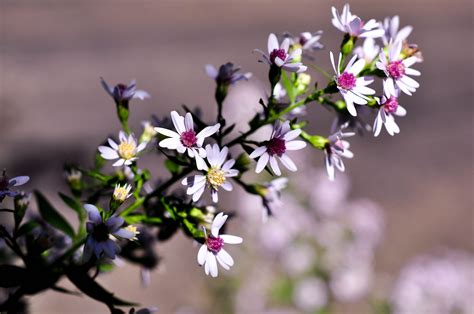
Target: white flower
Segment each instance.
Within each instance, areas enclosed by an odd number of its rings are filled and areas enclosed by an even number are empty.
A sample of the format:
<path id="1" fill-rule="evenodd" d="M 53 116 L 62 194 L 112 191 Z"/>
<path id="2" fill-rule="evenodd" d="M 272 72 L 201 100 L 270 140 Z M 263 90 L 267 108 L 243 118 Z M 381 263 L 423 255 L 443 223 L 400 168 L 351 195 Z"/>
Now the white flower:
<path id="1" fill-rule="evenodd" d="M 206 157 L 206 150 L 202 147 L 205 139 L 218 131 L 220 127 L 219 123 L 205 128 L 197 134 L 194 130 L 194 124 L 192 114 L 188 112 L 184 118 L 175 111 L 171 111 L 171 118 L 174 126 L 177 132 L 156 126 L 155 131 L 168 137 L 170 137 L 159 142 L 159 146 L 168 149 L 176 150 L 180 153 L 184 153 L 187 152 L 189 157 L 196 159 L 197 167 L 200 170 L 204 169 L 205 164 L 202 158 Z"/>
<path id="2" fill-rule="evenodd" d="M 391 18 L 389 17 L 385 17 L 383 24 L 384 35 L 382 37 L 384 44 L 387 45 L 391 42 L 396 42 L 400 41 L 402 42 L 407 39 L 407 38 L 413 30 L 413 26 L 406 26 L 399 30 L 399 16 L 395 16 Z"/>
<path id="3" fill-rule="evenodd" d="M 314 33 L 308 32 L 303 32 L 298 35 L 300 36 L 294 36 L 289 33 L 285 33 L 284 36 L 290 39 L 290 44 L 293 45 L 299 45 L 304 50 L 309 50 L 313 51 L 318 50 L 323 48 L 323 45 L 318 41 L 321 39 L 322 31 L 319 31 Z"/>
<path id="4" fill-rule="evenodd" d="M 397 96 L 391 96 L 386 87 L 387 84 L 385 80 L 383 83 L 384 87 L 384 92 L 385 94 L 379 102 L 380 106 L 378 113 L 375 119 L 373 128 L 374 132 L 374 137 L 379 135 L 383 125 L 384 125 L 388 133 L 392 136 L 399 133 L 400 129 L 395 121 L 394 115 L 397 116 L 406 116 L 406 111 L 403 107 L 399 105 Z"/>
<path id="5" fill-rule="evenodd" d="M 143 132 L 141 136 L 140 137 L 140 142 L 149 142 L 155 137 L 157 133 L 154 128 L 151 122 L 149 121 L 142 121 Z"/>
<path id="6" fill-rule="evenodd" d="M 200 170 L 204 170 L 204 175 L 197 175 L 183 179 L 181 184 L 188 186 L 187 193 L 189 195 L 193 195 L 192 199 L 195 203 L 200 199 L 207 185 L 211 190 L 211 194 L 213 202 L 218 203 L 218 189 L 222 188 L 227 191 L 232 191 L 233 187 L 231 183 L 227 178 L 238 176 L 238 170 L 231 168 L 235 163 L 235 159 L 230 159 L 226 161 L 228 153 L 228 148 L 224 147 L 221 151 L 217 144 L 211 145 L 208 144 L 205 148 L 206 152 L 206 157 L 210 167 L 203 161 Z"/>
<path id="7" fill-rule="evenodd" d="M 146 142 L 141 143 L 137 147 L 137 141 L 132 133 L 127 137 L 124 131 L 119 131 L 119 144 L 110 138 L 108 140 L 110 147 L 106 146 L 99 146 L 98 150 L 101 154 L 101 157 L 108 160 L 112 160 L 119 159 L 112 166 L 118 166 L 131 165 L 133 161 L 138 160 L 138 153 L 142 151 L 146 146 Z"/>
<path id="8" fill-rule="evenodd" d="M 272 33 L 269 35 L 268 40 L 267 46 L 268 50 L 268 56 L 262 50 L 256 49 L 253 51 L 260 53 L 262 56 L 264 58 L 258 61 L 266 63 L 271 66 L 274 65 L 282 68 L 287 71 L 300 73 L 306 71 L 307 67 L 300 62 L 295 62 L 295 60 L 300 60 L 301 58 L 302 50 L 299 48 L 295 49 L 289 54 L 290 38 L 285 38 L 280 46 L 276 35 Z"/>
<path id="9" fill-rule="evenodd" d="M 355 48 L 353 53 L 357 55 L 359 59 L 364 59 L 366 63 L 367 64 L 371 64 L 374 60 L 379 54 L 380 50 L 380 46 L 376 45 L 374 38 L 366 38 L 364 41 L 363 45 Z"/>
<path id="10" fill-rule="evenodd" d="M 228 252 L 223 249 L 224 243 L 229 244 L 240 244 L 244 240 L 240 237 L 232 235 L 219 235 L 219 231 L 229 217 L 221 212 L 213 220 L 211 228 L 211 233 L 208 237 L 204 228 L 205 236 L 205 242 L 198 251 L 197 260 L 199 265 L 204 266 L 206 275 L 210 275 L 213 277 L 217 277 L 218 273 L 217 260 L 224 269 L 229 270 L 234 263 L 233 259 Z"/>
<path id="11" fill-rule="evenodd" d="M 348 34 L 353 37 L 370 37 L 375 38 L 383 36 L 384 30 L 379 27 L 379 23 L 372 19 L 364 23 L 358 16 L 351 14 L 349 4 L 346 4 L 343 8 L 341 16 L 338 11 L 335 7 L 332 7 L 332 24 L 338 29 L 343 32 Z"/>
<path id="12" fill-rule="evenodd" d="M 335 80 L 338 88 L 346 103 L 347 109 L 352 116 L 357 116 L 357 112 L 353 103 L 360 105 L 366 105 L 369 99 L 366 95 L 371 95 L 375 94 L 375 91 L 367 86 L 373 82 L 373 79 L 368 77 L 361 77 L 357 78 L 357 75 L 361 72 L 365 65 L 365 59 L 360 59 L 356 61 L 358 55 L 354 55 L 347 65 L 342 73 L 340 71 L 341 67 L 342 55 L 340 52 L 338 62 L 336 69 L 333 53 L 330 51 L 330 57 L 332 65 L 336 75 Z"/>
<path id="13" fill-rule="evenodd" d="M 397 87 L 403 92 L 408 95 L 412 95 L 420 85 L 412 78 L 407 75 L 419 76 L 420 72 L 414 69 L 411 69 L 410 66 L 417 62 L 417 57 L 413 56 L 402 60 L 400 55 L 402 47 L 402 42 L 398 41 L 390 44 L 388 50 L 388 58 L 382 51 L 379 56 L 379 60 L 376 64 L 377 68 L 383 71 L 387 77 L 385 87 L 391 96 L 397 96 L 396 89 Z"/>
<path id="14" fill-rule="evenodd" d="M 130 184 L 124 184 L 122 187 L 120 184 L 116 184 L 113 194 L 113 199 L 122 203 L 132 195 L 130 192 L 132 187 Z"/>
<path id="15" fill-rule="evenodd" d="M 298 150 L 306 147 L 306 142 L 298 140 L 292 140 L 299 136 L 301 132 L 301 129 L 291 130 L 289 121 L 282 123 L 278 120 L 274 126 L 270 139 L 264 143 L 264 146 L 257 147 L 250 155 L 249 157 L 253 159 L 260 157 L 257 163 L 256 169 L 256 173 L 260 173 L 270 161 L 270 165 L 275 175 L 280 176 L 281 172 L 277 162 L 278 159 L 289 171 L 297 171 L 297 167 L 291 159 L 286 153 L 287 150 Z"/>
<path id="16" fill-rule="evenodd" d="M 335 166 L 339 171 L 344 172 L 345 168 L 342 157 L 349 158 L 353 158 L 353 153 L 349 150 L 350 144 L 346 141 L 342 139 L 344 138 L 353 136 L 356 134 L 353 132 L 347 132 L 345 133 L 341 130 L 333 134 L 328 137 L 329 142 L 325 149 L 325 161 L 327 173 L 330 180 L 333 181 L 335 177 Z"/>

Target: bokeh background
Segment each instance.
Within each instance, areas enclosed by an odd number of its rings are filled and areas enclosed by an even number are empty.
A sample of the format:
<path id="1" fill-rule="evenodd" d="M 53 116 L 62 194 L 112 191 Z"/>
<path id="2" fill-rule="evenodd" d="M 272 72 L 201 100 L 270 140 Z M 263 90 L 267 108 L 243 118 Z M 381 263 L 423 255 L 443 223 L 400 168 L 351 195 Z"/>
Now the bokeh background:
<path id="1" fill-rule="evenodd" d="M 213 83 L 205 74 L 204 64 L 218 65 L 230 60 L 255 75 L 245 90 L 232 92 L 237 112 L 253 112 L 257 90 L 264 85 L 267 68 L 256 61 L 253 48 L 265 49 L 268 33 L 274 33 L 324 30 L 322 42 L 327 48 L 315 54 L 317 64 L 330 71 L 329 50 L 337 50 L 343 35 L 330 24 L 332 4 L 342 9 L 343 1 L 72 1 L 0 1 L 0 168 L 7 168 L 10 174 L 31 176 L 28 188 L 39 188 L 56 201 L 54 191 L 65 190 L 62 169 L 64 160 L 90 164 L 90 156 L 105 137 L 118 131 L 114 105 L 99 83 L 100 76 L 113 83 L 137 79 L 139 88 L 150 92 L 152 99 L 132 103 L 131 124 L 138 130 L 141 121 L 149 119 L 151 113 L 164 115 L 184 104 L 203 107 L 206 119 L 214 118 Z M 422 72 L 420 89 L 413 97 L 403 97 L 403 104 L 408 111 L 407 117 L 400 119 L 401 135 L 393 137 L 384 135 L 376 139 L 369 135 L 352 141 L 355 158 L 346 164 L 353 195 L 371 198 L 384 208 L 386 227 L 383 244 L 377 251 L 375 268 L 381 273 L 396 273 L 407 260 L 420 253 L 446 246 L 473 252 L 473 119 L 472 110 L 473 88 L 473 6 L 469 0 L 434 1 L 429 0 L 351 1 L 351 10 L 362 17 L 379 19 L 396 14 L 400 15 L 402 25 L 414 25 L 410 39 L 421 47 L 425 62 L 416 66 Z M 209 290 L 216 288 L 216 282 L 205 276 L 195 263 L 196 249 L 189 240 L 180 235 L 156 248 L 164 259 L 149 288 L 141 289 L 137 268 L 125 266 L 99 280 L 119 295 L 146 305 L 157 305 L 163 314 L 192 308 L 199 313 L 221 312 L 215 299 L 209 296 Z M 47 292 L 29 300 L 33 313 L 104 312 L 105 308 L 92 300 Z M 332 117 L 325 111 L 315 107 L 309 109 L 314 131 L 327 135 Z M 363 307 L 340 308 L 347 313 L 363 313 Z M 314 151 L 314 165 L 322 165 L 323 155 Z"/>

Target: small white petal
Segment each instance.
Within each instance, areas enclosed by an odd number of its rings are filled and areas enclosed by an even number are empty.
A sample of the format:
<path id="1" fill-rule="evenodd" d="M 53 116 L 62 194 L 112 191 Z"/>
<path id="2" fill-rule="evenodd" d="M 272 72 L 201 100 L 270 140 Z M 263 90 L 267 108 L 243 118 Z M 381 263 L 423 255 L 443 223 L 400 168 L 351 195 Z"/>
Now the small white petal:
<path id="1" fill-rule="evenodd" d="M 119 158 L 117 151 L 109 147 L 105 146 L 99 146 L 98 149 L 101 154 L 101 157 L 108 160 L 111 160 Z"/>
<path id="2" fill-rule="evenodd" d="M 249 158 L 253 159 L 258 157 L 262 155 L 267 151 L 267 147 L 265 146 L 260 146 L 262 147 L 257 147 L 249 156 Z"/>
<path id="3" fill-rule="evenodd" d="M 228 217 L 228 216 L 221 212 L 217 215 L 215 217 L 212 223 L 211 228 L 211 232 L 214 237 L 218 237 L 220 228 L 223 226 L 226 221 Z"/>
<path id="4" fill-rule="evenodd" d="M 269 154 L 265 152 L 259 159 L 257 163 L 256 169 L 256 173 L 260 173 L 266 166 L 269 160 Z"/>
<path id="5" fill-rule="evenodd" d="M 298 140 L 294 140 L 294 141 L 287 142 L 285 145 L 287 150 L 298 150 L 303 148 L 307 146 L 306 142 Z"/>
<path id="6" fill-rule="evenodd" d="M 289 170 L 293 172 L 297 171 L 297 167 L 288 155 L 284 154 L 279 158 L 285 167 Z"/>
<path id="7" fill-rule="evenodd" d="M 243 239 L 240 237 L 232 235 L 222 234 L 224 235 L 220 235 L 220 239 L 221 237 L 224 241 L 224 243 L 231 244 L 239 244 L 243 242 Z"/>
<path id="8" fill-rule="evenodd" d="M 207 247 L 204 243 L 200 248 L 198 252 L 197 258 L 198 264 L 202 266 L 204 263 L 206 259 L 207 249 Z"/>
<path id="9" fill-rule="evenodd" d="M 222 260 L 222 262 L 229 266 L 230 267 L 234 265 L 234 261 L 230 254 L 226 251 L 223 249 L 222 249 L 217 253 L 217 257 Z"/>
<path id="10" fill-rule="evenodd" d="M 280 168 L 279 167 L 275 156 L 271 156 L 269 157 L 270 165 L 275 175 L 280 176 L 281 174 Z"/>
<path id="11" fill-rule="evenodd" d="M 176 138 L 180 139 L 180 135 L 177 133 L 173 131 L 163 128 L 159 127 L 155 127 L 154 129 L 156 132 L 169 137 Z"/>

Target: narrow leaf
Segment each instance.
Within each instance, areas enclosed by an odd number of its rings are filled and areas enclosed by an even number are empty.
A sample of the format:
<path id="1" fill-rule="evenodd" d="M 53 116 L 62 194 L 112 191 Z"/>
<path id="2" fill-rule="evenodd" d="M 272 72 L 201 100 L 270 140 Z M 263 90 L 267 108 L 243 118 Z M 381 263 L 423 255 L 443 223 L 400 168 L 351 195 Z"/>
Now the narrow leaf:
<path id="1" fill-rule="evenodd" d="M 49 202 L 38 190 L 34 192 L 38 205 L 39 211 L 42 217 L 52 226 L 64 232 L 64 233 L 74 239 L 74 231 L 70 224 L 64 218 Z"/>

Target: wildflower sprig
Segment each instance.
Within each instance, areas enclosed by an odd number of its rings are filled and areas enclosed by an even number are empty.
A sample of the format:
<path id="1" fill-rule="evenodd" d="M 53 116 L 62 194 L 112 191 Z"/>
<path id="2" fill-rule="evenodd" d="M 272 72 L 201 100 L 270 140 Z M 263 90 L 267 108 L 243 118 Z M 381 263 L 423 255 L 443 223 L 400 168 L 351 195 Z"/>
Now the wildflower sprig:
<path id="1" fill-rule="evenodd" d="M 62 204 L 54 204 L 38 191 L 34 192 L 40 218 L 30 213 L 30 196 L 17 189 L 30 180 L 26 175 L 7 179 L 5 171 L 0 180 L 0 199 L 3 213 L 12 214 L 11 223 L 0 224 L 0 239 L 4 242 L 14 263 L 0 266 L 0 286 L 12 291 L 6 302 L 0 306 L 0 311 L 8 310 L 25 296 L 49 289 L 68 292 L 57 284 L 65 276 L 83 293 L 103 303 L 114 313 L 125 313 L 117 307 L 133 305 L 115 297 L 96 282 L 96 275 L 114 268 L 110 261 L 120 257 L 141 267 L 143 273 L 147 274 L 160 263 L 154 248 L 155 241 L 165 241 L 180 231 L 202 245 L 197 254 L 197 264 L 203 266 L 205 273 L 215 278 L 218 274 L 218 264 L 227 271 L 236 263 L 223 247 L 228 244 L 245 243 L 242 238 L 220 233 L 234 216 L 239 214 L 239 208 L 222 209 L 224 190 L 230 194 L 238 186 L 248 193 L 261 197 L 264 221 L 270 220 L 274 209 L 280 205 L 280 192 L 288 185 L 287 172 L 299 171 L 295 151 L 302 150 L 308 153 L 320 154 L 325 163 L 329 179 L 334 181 L 336 170 L 346 170 L 345 160 L 354 157 L 348 141 L 357 131 L 371 129 L 365 121 L 367 114 L 375 114 L 374 135 L 379 136 L 383 125 L 391 136 L 401 131 L 394 118 L 406 115 L 406 109 L 398 105 L 400 96 L 413 94 L 420 85 L 412 77 L 421 73 L 412 67 L 422 60 L 418 47 L 406 41 L 412 27 L 398 28 L 398 17 L 382 23 L 372 19 L 365 22 L 351 12 L 347 4 L 341 14 L 333 8 L 333 25 L 344 33 L 339 49 L 325 52 L 320 41 L 323 32 L 302 32 L 297 36 L 286 33 L 281 36 L 271 33 L 266 40 L 266 51 L 254 50 L 268 67 L 268 96 L 259 100 L 260 110 L 247 122 L 248 128 L 241 130 L 224 115 L 228 92 L 237 84 L 251 79 L 253 75 L 228 62 L 217 68 L 208 64 L 205 71 L 215 83 L 214 95 L 218 114 L 208 121 L 199 108 L 192 110 L 185 105 L 161 117 L 155 117 L 142 123 L 143 130 L 130 129 L 129 121 L 132 98 L 143 100 L 151 96 L 146 92 L 136 89 L 136 81 L 111 87 L 102 79 L 101 84 L 114 102 L 121 129 L 113 132 L 119 136 L 107 138 L 98 146 L 90 168 L 68 164 L 65 175 L 69 193 L 59 192 Z M 309 121 L 304 118 L 305 114 L 319 104 L 335 114 L 333 126 L 324 134 L 312 134 Z M 256 140 L 253 134 L 267 126 L 272 126 L 272 134 L 263 140 Z M 154 169 L 143 168 L 142 157 L 146 154 L 155 156 Z M 314 82 L 308 72 L 312 69 L 322 72 L 328 82 Z M 61 212 L 67 208 L 75 212 L 77 223 L 70 223 Z M 265 173 L 276 177 L 269 180 L 256 176 L 250 181 L 247 172 Z M 151 174 L 159 167 L 169 174 L 158 178 Z M 2 202 L 14 197 L 12 210 Z M 323 65 L 313 64 L 314 60 L 325 60 Z M 355 47 L 363 37 L 365 41 L 361 47 Z"/>

